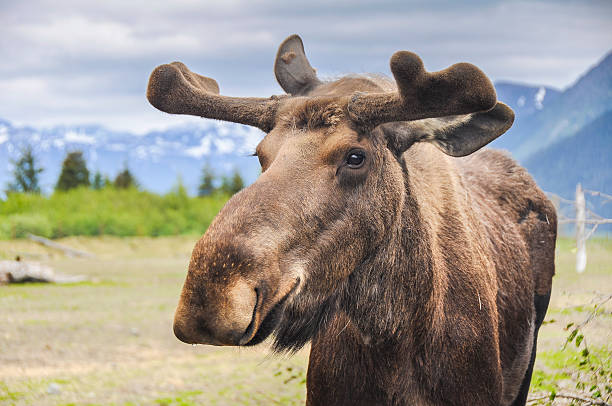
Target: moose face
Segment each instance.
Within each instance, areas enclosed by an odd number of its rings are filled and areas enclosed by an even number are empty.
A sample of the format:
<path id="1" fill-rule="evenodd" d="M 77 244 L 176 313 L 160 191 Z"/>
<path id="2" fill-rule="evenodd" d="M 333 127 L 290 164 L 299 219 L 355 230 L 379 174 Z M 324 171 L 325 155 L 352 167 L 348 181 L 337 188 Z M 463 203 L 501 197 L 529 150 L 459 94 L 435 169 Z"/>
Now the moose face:
<path id="1" fill-rule="evenodd" d="M 400 219 L 405 192 L 402 153 L 416 142 L 430 142 L 447 154 L 457 156 L 470 154 L 506 131 L 512 123 L 513 113 L 508 107 L 496 101 L 495 91 L 486 76 L 471 64 L 457 64 L 441 72 L 427 73 L 417 55 L 399 51 L 390 60 L 397 87 L 390 86 L 387 80 L 362 77 L 347 77 L 334 82 L 322 83 L 307 62 L 300 37 L 291 36 L 280 46 L 274 72 L 282 87 L 291 95 L 263 99 L 220 96 L 215 80 L 195 74 L 178 62 L 158 67 L 151 75 L 147 96 L 154 106 L 166 112 L 198 115 L 256 126 L 268 133 L 255 150 L 263 171 L 256 182 L 230 199 L 194 248 L 174 322 L 175 335 L 184 342 L 220 345 L 255 345 L 275 331 L 277 349 L 297 349 L 311 338 L 336 305 L 340 292 L 354 270 L 382 246 Z"/>
<path id="2" fill-rule="evenodd" d="M 380 242 L 397 217 L 401 204 L 403 181 L 401 169 L 380 134 L 363 134 L 351 126 L 340 110 L 323 105 L 319 111 L 312 111 L 313 106 L 291 106 L 291 110 L 309 109 L 310 120 L 297 125 L 292 118 L 280 119 L 274 128 L 257 147 L 256 152 L 262 167 L 262 174 L 256 182 L 233 197 L 219 214 L 209 229 L 195 247 L 175 320 L 175 334 L 182 340 L 188 342 L 233 345 L 251 345 L 262 341 L 274 330 L 281 331 L 283 322 L 289 323 L 288 328 L 303 335 L 321 314 L 323 305 L 349 275 Z M 299 316 L 305 325 L 299 328 L 294 317 L 289 320 L 282 316 L 286 313 Z M 293 342 L 294 338 L 284 337 L 285 342 Z"/>

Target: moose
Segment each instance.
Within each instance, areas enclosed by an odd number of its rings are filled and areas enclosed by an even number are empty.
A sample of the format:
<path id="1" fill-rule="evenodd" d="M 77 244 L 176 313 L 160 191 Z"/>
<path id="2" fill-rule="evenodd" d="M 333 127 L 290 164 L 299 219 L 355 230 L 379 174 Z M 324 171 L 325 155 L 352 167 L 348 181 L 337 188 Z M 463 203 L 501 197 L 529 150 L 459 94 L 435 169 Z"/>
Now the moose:
<path id="1" fill-rule="evenodd" d="M 266 133 L 256 150 L 262 173 L 254 183 L 230 198 L 194 248 L 174 320 L 174 335 L 185 343 L 252 347 L 272 335 L 274 351 L 291 353 L 311 342 L 307 381 L 307 405 L 525 405 L 536 353 L 537 336 L 549 303 L 552 282 L 557 222 L 554 207 L 524 169 L 505 153 L 481 148 L 510 129 L 514 119 L 513 110 L 497 100 L 495 89 L 485 74 L 472 64 L 459 63 L 437 72 L 427 72 L 419 56 L 407 51 L 396 52 L 389 62 L 394 81 L 383 75 L 349 75 L 336 80 L 322 81 L 308 62 L 300 36 L 291 35 L 279 46 L 273 73 L 286 94 L 267 98 L 220 96 L 217 81 L 191 72 L 183 63 L 175 62 L 157 67 L 150 76 L 146 97 L 154 107 L 167 113 L 193 115 L 254 126 Z"/>

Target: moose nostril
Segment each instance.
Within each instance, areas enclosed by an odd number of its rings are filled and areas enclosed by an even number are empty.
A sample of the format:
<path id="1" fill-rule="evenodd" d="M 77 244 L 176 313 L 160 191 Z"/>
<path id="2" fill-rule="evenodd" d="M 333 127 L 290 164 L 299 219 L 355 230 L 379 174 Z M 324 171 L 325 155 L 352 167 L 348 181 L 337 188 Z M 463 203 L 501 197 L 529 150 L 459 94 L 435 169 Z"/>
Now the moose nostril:
<path id="1" fill-rule="evenodd" d="M 256 327 L 261 307 L 261 291 L 257 289 L 248 281 L 241 278 L 234 281 L 229 289 L 221 291 L 216 291 L 209 289 L 210 294 L 205 302 L 201 296 L 195 296 L 193 290 L 185 288 L 175 314 L 173 328 L 175 336 L 181 341 L 187 343 L 221 345 L 237 345 L 252 323 Z"/>
<path id="2" fill-rule="evenodd" d="M 175 322 L 173 326 L 173 331 L 176 338 L 183 342 L 188 343 L 189 343 L 187 338 L 183 331 L 182 330 L 180 324 L 179 324 Z"/>
<path id="3" fill-rule="evenodd" d="M 243 345 L 247 343 L 253 337 L 257 323 L 257 313 L 261 307 L 261 302 L 262 296 L 261 298 L 260 288 L 254 288 L 255 294 L 255 304 L 252 313 L 250 322 L 239 341 L 239 345 Z"/>

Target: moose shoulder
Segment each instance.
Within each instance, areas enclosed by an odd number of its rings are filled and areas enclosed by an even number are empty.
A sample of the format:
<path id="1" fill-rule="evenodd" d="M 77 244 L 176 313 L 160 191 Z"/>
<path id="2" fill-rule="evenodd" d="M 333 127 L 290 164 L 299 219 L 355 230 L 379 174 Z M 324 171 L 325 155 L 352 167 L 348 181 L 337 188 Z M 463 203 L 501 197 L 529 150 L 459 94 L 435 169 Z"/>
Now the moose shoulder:
<path id="1" fill-rule="evenodd" d="M 254 346 L 273 334 L 276 351 L 295 351 L 312 340 L 307 382 L 307 405 L 525 405 L 535 357 L 537 334 L 547 309 L 554 267 L 556 216 L 553 207 L 528 174 L 504 153 L 479 149 L 503 133 L 513 124 L 513 111 L 498 101 L 490 80 L 474 65 L 463 63 L 429 74 L 416 54 L 398 51 L 390 60 L 395 83 L 379 76 L 349 76 L 330 82 L 320 81 L 306 58 L 300 37 L 293 35 L 281 43 L 274 66 L 275 76 L 288 95 L 265 98 L 241 98 L 222 96 L 215 80 L 192 73 L 180 62 L 156 67 L 150 78 L 147 97 L 154 106 L 169 113 L 188 114 L 252 125 L 268 133 L 255 150 L 263 170 L 257 181 L 230 199 L 194 248 L 174 322 L 174 333 L 185 343 Z"/>

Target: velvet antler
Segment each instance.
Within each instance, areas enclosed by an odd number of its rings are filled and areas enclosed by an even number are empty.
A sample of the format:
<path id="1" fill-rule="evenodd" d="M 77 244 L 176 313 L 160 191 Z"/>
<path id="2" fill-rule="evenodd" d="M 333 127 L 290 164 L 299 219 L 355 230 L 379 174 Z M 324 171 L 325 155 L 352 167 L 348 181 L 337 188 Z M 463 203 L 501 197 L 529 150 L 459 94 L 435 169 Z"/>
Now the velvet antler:
<path id="1" fill-rule="evenodd" d="M 406 121 L 471 113 L 489 110 L 496 105 L 496 93 L 492 84 L 483 72 L 473 65 L 466 63 L 458 63 L 444 70 L 430 73 L 425 71 L 422 60 L 415 54 L 405 51 L 395 52 L 390 61 L 390 66 L 398 87 L 398 91 L 389 93 L 355 93 L 348 102 L 348 111 L 352 120 L 371 127 L 387 122 Z"/>
<path id="2" fill-rule="evenodd" d="M 183 64 L 179 62 L 159 66 L 153 71 L 150 77 L 147 90 L 147 98 L 152 105 L 162 111 L 173 114 L 186 114 L 239 123 L 257 127 L 267 132 L 272 128 L 276 111 L 279 101 L 279 97 L 265 98 L 244 98 L 223 96 L 219 95 L 219 88 L 216 80 L 193 73 Z"/>
<path id="3" fill-rule="evenodd" d="M 396 92 L 376 93 L 356 93 L 351 96 L 344 96 L 349 117 L 357 123 L 373 128 L 382 123 L 459 115 L 487 111 L 496 106 L 496 94 L 492 84 L 483 72 L 473 65 L 466 63 L 456 64 L 442 71 L 430 73 L 426 71 L 420 58 L 414 53 L 399 51 L 392 56 L 390 64 L 398 88 Z M 183 63 L 175 62 L 155 68 L 150 77 L 146 96 L 153 106 L 167 113 L 194 115 L 255 126 L 267 132 L 274 126 L 275 115 L 282 97 L 274 96 L 270 98 L 244 98 L 221 96 L 215 80 L 191 72 Z M 283 88 L 293 95 L 307 95 L 309 90 L 321 84 L 305 56 L 301 39 L 294 35 L 286 39 L 280 47 L 275 64 L 275 73 Z"/>

